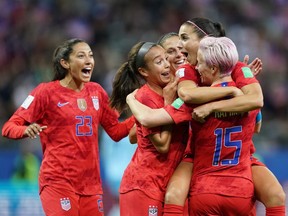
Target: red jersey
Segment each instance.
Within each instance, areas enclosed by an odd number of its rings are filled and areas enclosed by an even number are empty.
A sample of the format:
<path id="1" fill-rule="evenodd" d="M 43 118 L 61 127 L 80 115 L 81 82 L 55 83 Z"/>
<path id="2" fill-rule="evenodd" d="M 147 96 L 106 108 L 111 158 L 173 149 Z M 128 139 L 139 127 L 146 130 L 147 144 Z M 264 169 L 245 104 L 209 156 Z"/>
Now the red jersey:
<path id="1" fill-rule="evenodd" d="M 40 191 L 46 185 L 61 188 L 67 188 L 76 193 L 86 195 L 103 194 L 100 176 L 98 136 L 98 128 L 100 124 L 111 137 L 111 138 L 117 141 L 128 135 L 130 129 L 134 123 L 134 119 L 130 119 L 119 124 L 118 120 L 119 114 L 114 110 L 109 107 L 109 99 L 107 93 L 99 84 L 91 82 L 85 84 L 84 88 L 80 93 L 61 86 L 59 80 L 47 83 L 42 83 L 34 89 L 21 106 L 4 126 L 2 132 L 4 136 L 17 139 L 23 137 L 23 130 L 26 126 L 19 125 L 15 129 L 15 124 L 18 124 L 18 119 L 23 119 L 27 122 L 31 123 L 35 122 L 41 125 L 47 125 L 47 128 L 40 133 L 40 137 L 43 151 L 43 158 L 39 176 Z"/>
<path id="2" fill-rule="evenodd" d="M 150 128 L 150 129 L 144 127 L 136 121 L 137 127 L 137 134 L 138 146 L 129 164 L 124 173 L 120 187 L 120 193 L 124 193 L 133 190 L 141 190 L 148 196 L 152 198 L 163 202 L 167 184 L 174 171 L 181 160 L 187 143 L 188 135 L 188 122 L 173 126 L 172 138 L 170 145 L 169 152 L 165 154 L 162 154 L 158 152 L 148 137 L 148 135 L 161 132 L 161 127 Z M 137 91 L 136 98 L 142 103 L 152 108 L 160 108 L 164 106 L 164 98 L 149 88 L 148 85 L 145 85 Z"/>
<path id="3" fill-rule="evenodd" d="M 195 121 L 191 121 L 192 132 L 193 132 L 191 149 L 194 154 L 194 158 L 193 173 L 191 185 L 191 195 L 197 194 L 210 193 L 248 198 L 254 196 L 254 186 L 252 180 L 250 156 L 250 148 L 254 131 L 256 115 L 258 111 L 253 111 L 243 114 L 227 112 L 219 112 L 213 113 L 209 116 L 204 124 Z M 179 122 L 191 119 L 191 113 L 194 107 L 186 105 L 178 100 L 178 103 L 174 102 L 173 105 L 165 108 L 175 122 Z M 233 81 L 232 83 L 227 83 L 230 87 L 234 85 Z"/>
<path id="4" fill-rule="evenodd" d="M 255 83 L 259 83 L 257 79 L 254 76 L 252 72 L 248 66 L 245 63 L 238 61 L 233 70 L 231 74 L 232 80 L 236 83 L 236 87 L 241 89 L 243 87 L 250 84 Z M 195 66 L 189 64 L 185 64 L 180 66 L 176 72 L 176 76 L 180 77 L 179 82 L 186 80 L 189 80 L 194 81 L 196 85 L 201 86 L 201 81 L 200 76 L 195 67 Z M 251 149 L 251 154 L 253 154 L 256 150 L 254 145 L 252 142 Z"/>
<path id="5" fill-rule="evenodd" d="M 233 80 L 236 84 L 237 87 L 241 89 L 243 86 L 254 83 L 258 83 L 258 81 L 254 76 L 252 72 L 248 66 L 245 63 L 238 61 L 233 70 L 231 74 Z M 195 66 L 189 64 L 185 64 L 180 66 L 176 72 L 176 76 L 180 77 L 179 82 L 186 80 L 190 80 L 195 82 L 195 84 L 200 86 L 201 85 L 199 73 L 196 71 Z"/>

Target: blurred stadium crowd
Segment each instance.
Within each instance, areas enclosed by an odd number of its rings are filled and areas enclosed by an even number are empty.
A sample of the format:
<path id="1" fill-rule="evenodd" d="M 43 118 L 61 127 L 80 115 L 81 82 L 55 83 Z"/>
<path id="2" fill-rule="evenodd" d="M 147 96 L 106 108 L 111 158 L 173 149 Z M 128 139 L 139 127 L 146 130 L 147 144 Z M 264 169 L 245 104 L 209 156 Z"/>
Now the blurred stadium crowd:
<path id="1" fill-rule="evenodd" d="M 288 83 L 288 0 L 241 0 L 139 0 L 135 1 L 125 0 L 74 0 L 0 0 L 0 7 L 0 98 L 0 126 L 4 123 L 23 101 L 32 88 L 41 82 L 52 80 L 52 54 L 57 45 L 68 38 L 77 37 L 85 39 L 93 48 L 96 64 L 92 80 L 98 82 L 110 93 L 112 79 L 117 69 L 123 62 L 131 46 L 140 40 L 149 41 L 156 41 L 162 34 L 172 31 L 177 31 L 182 22 L 193 17 L 203 16 L 222 23 L 225 27 L 227 36 L 233 39 L 238 47 L 241 60 L 245 54 L 249 54 L 251 60 L 257 57 L 261 58 L 263 63 L 263 71 L 258 77 L 262 85 L 265 99 L 265 106 L 263 110 L 263 129 L 260 135 L 255 136 L 255 142 L 258 148 L 269 150 L 277 148 L 288 147 L 288 123 L 287 118 L 288 112 L 288 98 L 287 93 Z M 12 147 L 20 144 L 0 137 L 0 149 Z"/>
<path id="2" fill-rule="evenodd" d="M 52 77 L 52 54 L 57 45 L 69 38 L 78 37 L 86 40 L 91 46 L 93 50 L 96 64 L 92 80 L 98 82 L 110 93 L 112 80 L 118 68 L 125 60 L 128 52 L 133 44 L 139 41 L 157 41 L 162 34 L 173 31 L 177 32 L 180 24 L 193 17 L 206 17 L 223 24 L 227 34 L 237 45 L 241 60 L 245 54 L 249 54 L 251 60 L 257 57 L 261 58 L 263 63 L 263 71 L 258 77 L 264 92 L 265 104 L 262 111 L 263 117 L 262 132 L 254 137 L 257 150 L 265 152 L 288 150 L 288 63 L 288 0 L 148 0 L 54 0 L 0 0 L 0 121 L 1 129 L 3 124 L 21 104 L 32 89 L 41 82 L 50 81 Z M 112 209 L 112 198 L 117 203 L 118 186 L 120 182 L 122 174 L 136 147 L 128 144 L 126 139 L 117 144 L 113 143 L 101 149 L 103 158 L 108 159 L 103 162 L 103 166 L 106 171 L 103 176 L 103 180 L 114 187 L 110 188 L 112 195 L 108 196 L 106 206 Z M 0 137 L 0 151 L 5 170 L 13 170 L 13 164 L 8 165 L 8 160 L 13 160 L 6 150 L 13 149 L 25 155 L 31 151 L 41 157 L 41 146 L 38 139 L 34 140 L 27 139 L 15 141 Z M 23 166 L 34 164 L 32 172 L 36 174 L 39 166 L 29 155 L 27 163 L 20 162 L 20 172 Z M 108 139 L 104 132 L 100 138 L 105 143 Z M 1 190 L 8 190 L 4 183 Z M 3 216 L 3 200 L 0 204 Z M 30 178 L 37 181 L 37 175 Z M 20 204 L 19 212 L 24 212 Z M 16 215 L 34 215 L 22 213 Z M 0 176 L 5 176 L 3 169 Z M 16 194 L 12 190 L 11 197 Z M 285 173 L 283 180 L 288 178 Z M 276 167 L 281 168 L 281 162 Z M 121 149 L 127 154 L 120 153 Z M 127 160 L 122 159 L 126 154 Z M 33 209 L 29 203 L 28 208 Z"/>

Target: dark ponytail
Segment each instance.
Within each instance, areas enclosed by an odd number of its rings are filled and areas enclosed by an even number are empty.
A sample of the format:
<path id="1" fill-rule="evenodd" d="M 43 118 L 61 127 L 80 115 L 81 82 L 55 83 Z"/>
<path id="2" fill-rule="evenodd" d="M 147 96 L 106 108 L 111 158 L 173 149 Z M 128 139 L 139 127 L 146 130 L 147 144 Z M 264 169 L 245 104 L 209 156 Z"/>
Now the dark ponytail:
<path id="1" fill-rule="evenodd" d="M 139 42 L 133 46 L 130 51 L 128 55 L 128 61 L 121 65 L 117 72 L 115 76 L 112 84 L 113 88 L 112 93 L 110 97 L 110 106 L 117 109 L 120 113 L 126 110 L 128 107 L 126 103 L 126 99 L 127 95 L 134 91 L 136 89 L 141 87 L 146 81 L 139 72 L 138 69 L 140 67 L 146 68 L 146 63 L 144 58 L 146 53 L 148 52 L 151 47 L 156 46 L 156 43 L 144 42 Z"/>

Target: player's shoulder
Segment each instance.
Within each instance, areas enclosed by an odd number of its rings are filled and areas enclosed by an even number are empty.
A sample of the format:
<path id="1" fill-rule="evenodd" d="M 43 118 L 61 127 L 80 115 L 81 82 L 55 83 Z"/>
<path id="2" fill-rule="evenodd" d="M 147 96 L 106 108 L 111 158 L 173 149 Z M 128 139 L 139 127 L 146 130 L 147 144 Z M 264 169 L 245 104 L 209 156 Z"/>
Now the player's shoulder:
<path id="1" fill-rule="evenodd" d="M 177 71 L 182 70 L 195 70 L 195 66 L 192 65 L 188 63 L 181 65 L 177 68 Z"/>
<path id="2" fill-rule="evenodd" d="M 147 97 L 150 98 L 148 97 L 152 97 L 153 91 L 148 87 L 149 86 L 145 84 L 140 88 L 139 89 L 136 94 L 136 98 L 139 99 Z"/>
<path id="3" fill-rule="evenodd" d="M 240 61 L 238 61 L 235 66 L 233 70 L 232 75 L 233 77 L 244 76 L 246 78 L 254 78 L 253 72 L 251 70 L 248 65 Z"/>
<path id="4" fill-rule="evenodd" d="M 98 93 L 102 93 L 106 95 L 107 93 L 105 90 L 99 83 L 95 82 L 89 82 L 85 83 L 85 88 L 90 91 L 97 91 Z"/>
<path id="5" fill-rule="evenodd" d="M 96 88 L 103 89 L 103 88 L 100 84 L 96 82 L 91 81 L 86 83 L 85 82 L 85 86 L 91 88 Z"/>
<path id="6" fill-rule="evenodd" d="M 37 92 L 42 91 L 40 92 L 46 91 L 48 92 L 55 91 L 55 89 L 57 86 L 57 81 L 50 81 L 48 82 L 43 82 L 39 84 L 35 87 L 35 91 L 39 91 Z"/>
<path id="7" fill-rule="evenodd" d="M 238 61 L 235 66 L 234 69 L 234 71 L 238 71 L 243 69 L 241 68 L 245 68 L 249 66 L 248 65 L 240 61 Z"/>
<path id="8" fill-rule="evenodd" d="M 179 78 L 184 77 L 188 74 L 195 73 L 197 73 L 195 68 L 196 67 L 192 65 L 187 63 L 188 64 L 184 64 L 178 67 L 178 69 L 177 69 L 175 74 L 177 75 L 175 76 L 181 77 Z"/>

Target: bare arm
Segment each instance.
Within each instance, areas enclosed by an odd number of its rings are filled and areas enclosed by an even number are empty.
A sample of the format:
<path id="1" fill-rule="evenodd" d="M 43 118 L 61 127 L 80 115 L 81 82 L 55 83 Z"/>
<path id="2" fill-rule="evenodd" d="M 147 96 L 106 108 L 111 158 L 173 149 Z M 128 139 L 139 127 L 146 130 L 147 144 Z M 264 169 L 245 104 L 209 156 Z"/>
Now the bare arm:
<path id="1" fill-rule="evenodd" d="M 193 118 L 198 119 L 203 119 L 213 112 L 245 112 L 250 111 L 256 109 L 262 108 L 264 103 L 263 100 L 263 96 L 261 87 L 259 83 L 255 83 L 244 86 L 241 90 L 244 94 L 244 95 L 232 98 L 227 100 L 223 100 L 207 103 L 198 107 L 194 108 L 193 113 Z"/>
<path id="2" fill-rule="evenodd" d="M 129 135 L 129 140 L 131 144 L 136 144 L 137 142 L 137 133 L 135 132 L 137 132 L 136 128 L 136 124 L 135 123 L 131 129 L 130 128 Z"/>
<path id="3" fill-rule="evenodd" d="M 178 94 L 181 99 L 186 103 L 195 104 L 202 104 L 228 96 L 234 96 L 232 97 L 239 95 L 240 90 L 238 88 L 234 87 L 224 87 L 226 88 L 220 87 L 197 87 L 194 81 L 186 80 L 181 82 L 178 85 Z"/>
<path id="4" fill-rule="evenodd" d="M 244 94 L 244 95 L 227 100 L 224 100 L 210 103 L 212 111 L 213 112 L 219 111 L 219 112 L 223 111 L 224 112 L 243 112 L 250 111 L 255 109 L 262 108 L 264 104 L 263 100 L 263 96 L 261 87 L 259 83 L 254 83 L 246 86 L 245 86 L 241 89 Z"/>
<path id="5" fill-rule="evenodd" d="M 154 127 L 164 125 L 173 124 L 174 122 L 170 115 L 162 108 L 156 109 L 152 109 L 149 107 L 139 102 L 135 97 L 136 91 L 135 91 L 131 93 L 126 97 L 126 101 L 130 108 L 135 118 L 137 119 L 139 123 L 146 127 Z"/>
<path id="6" fill-rule="evenodd" d="M 167 125 L 163 127 L 161 133 L 157 133 L 155 134 L 149 135 L 149 138 L 158 152 L 163 153 L 167 153 L 169 150 L 171 139 L 171 135 L 172 127 L 171 125 Z"/>

